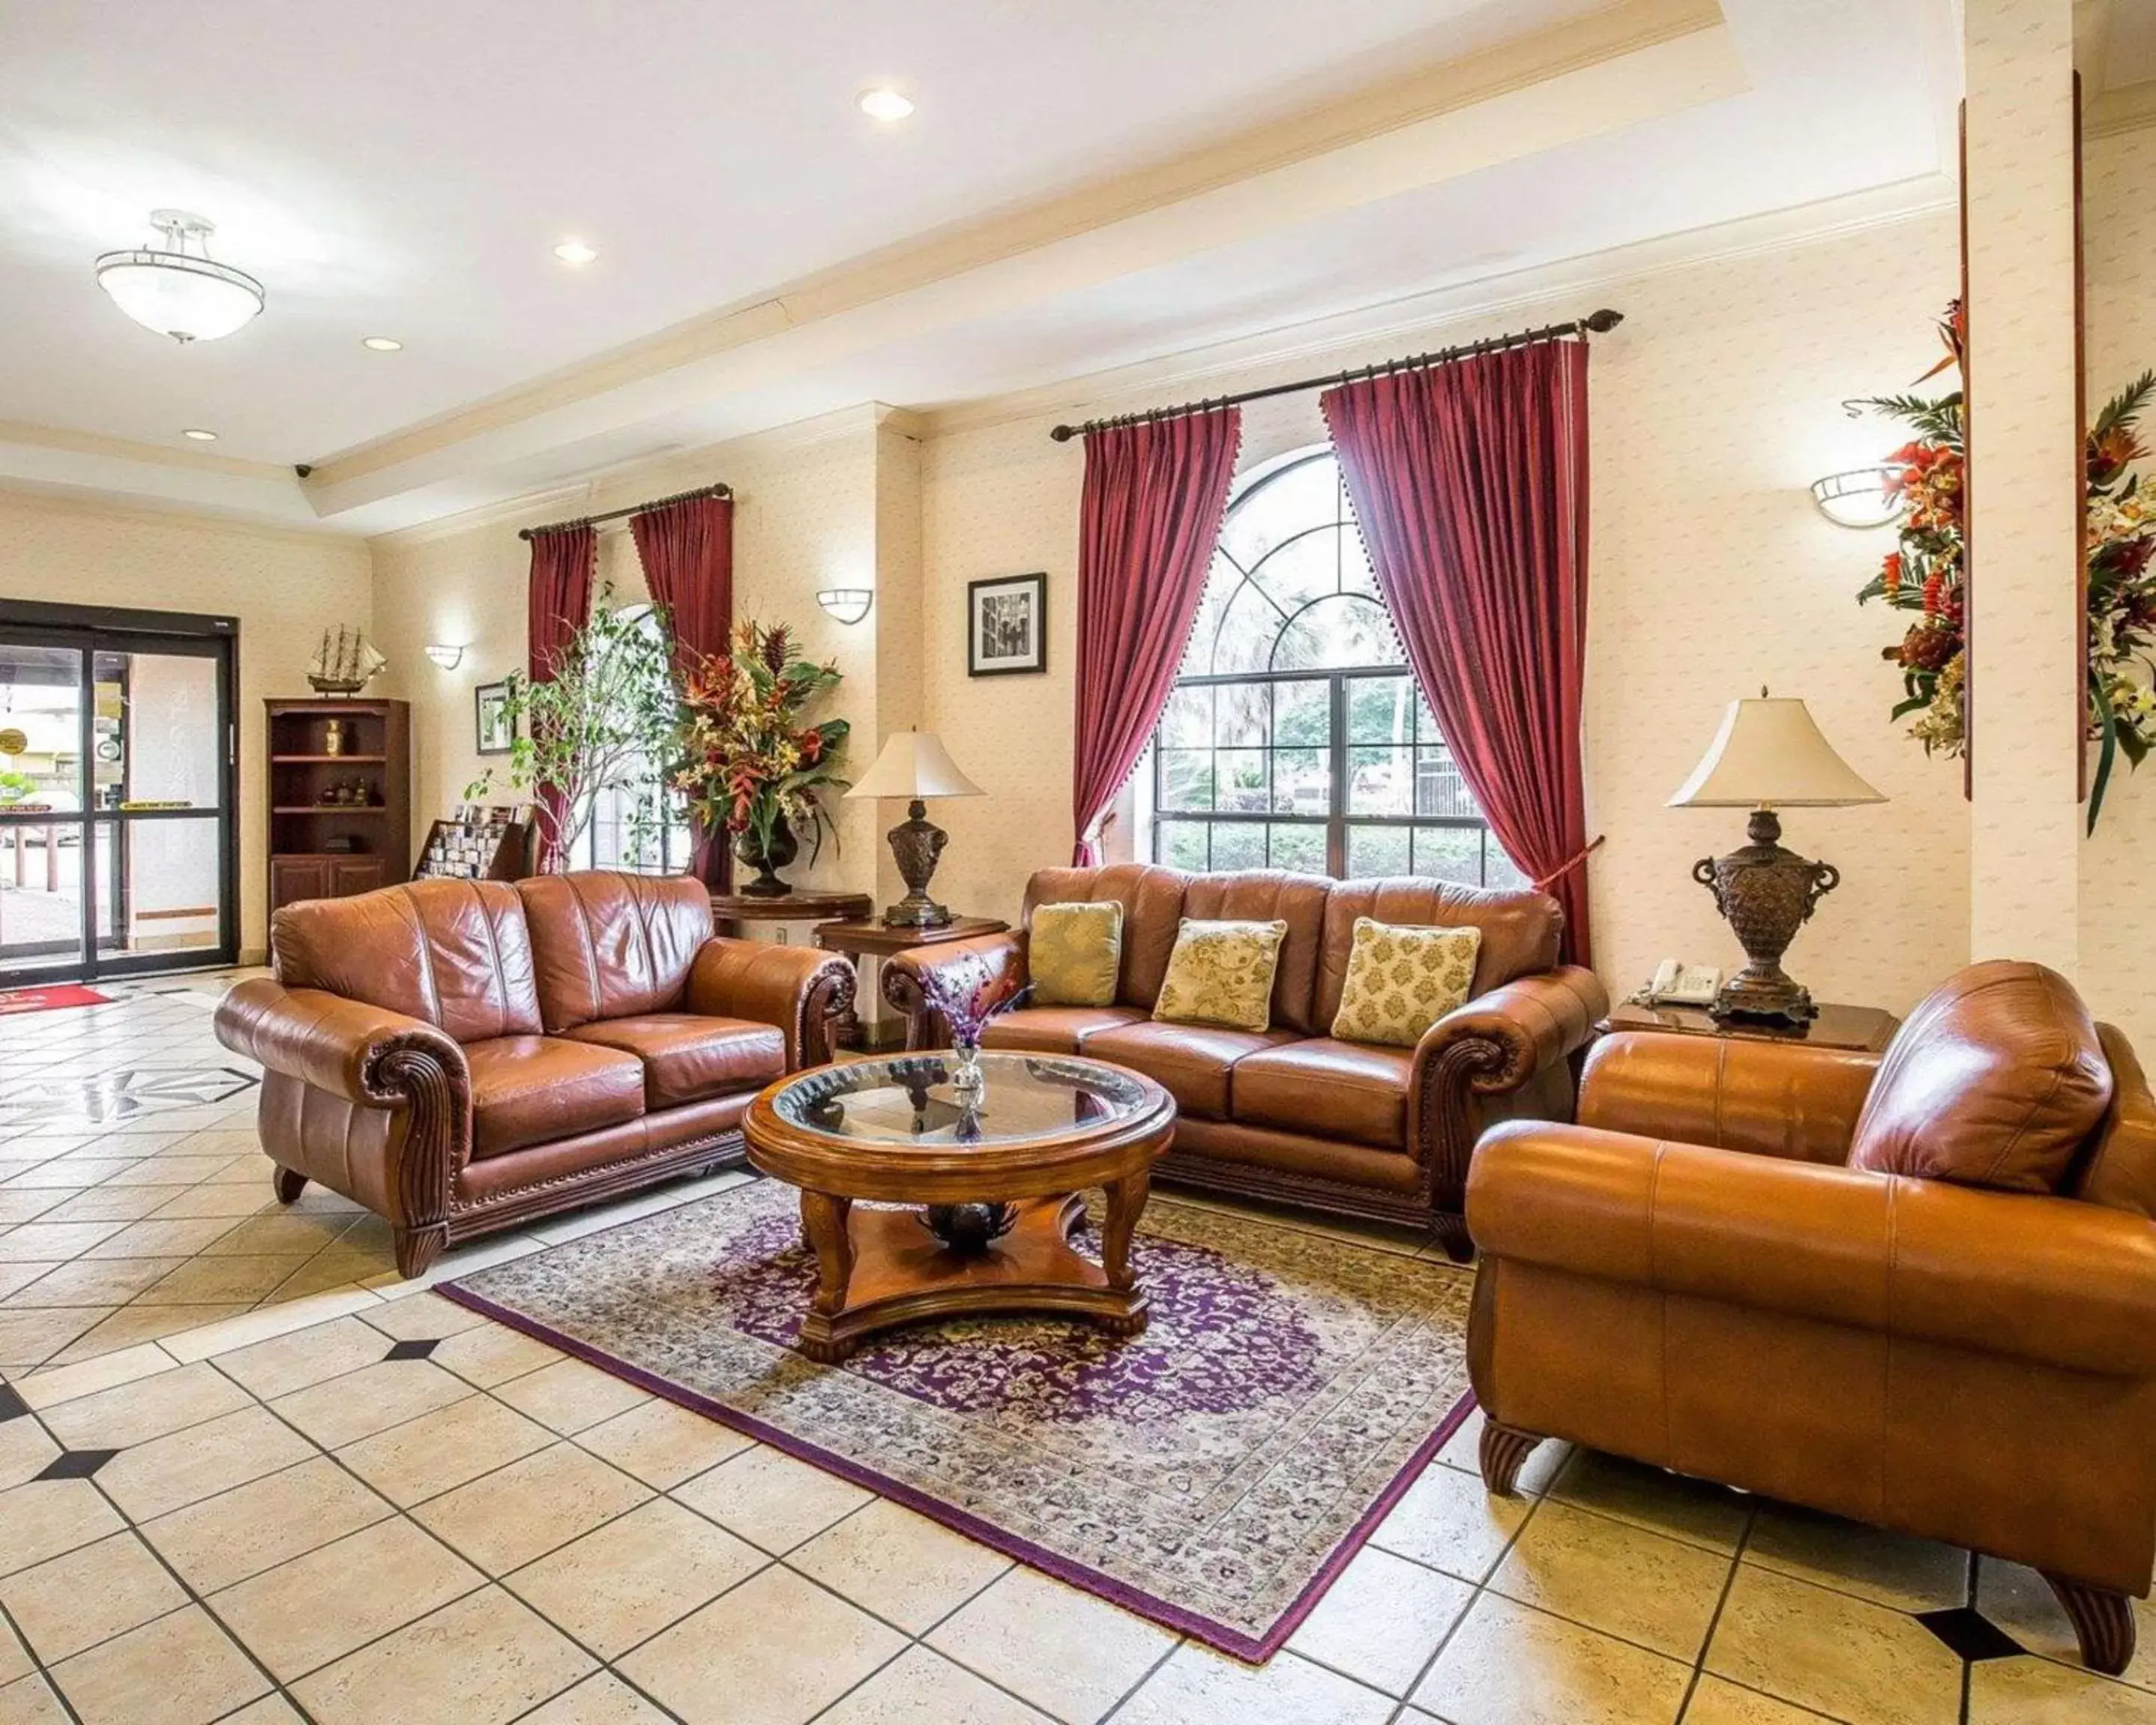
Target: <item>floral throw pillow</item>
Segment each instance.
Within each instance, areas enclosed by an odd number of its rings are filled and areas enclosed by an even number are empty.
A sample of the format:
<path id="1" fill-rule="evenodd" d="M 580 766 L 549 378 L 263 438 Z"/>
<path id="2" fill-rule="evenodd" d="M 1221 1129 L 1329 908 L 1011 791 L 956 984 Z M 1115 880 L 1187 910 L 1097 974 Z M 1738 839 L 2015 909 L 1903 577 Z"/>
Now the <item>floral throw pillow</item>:
<path id="1" fill-rule="evenodd" d="M 1281 943 L 1289 927 L 1285 921 L 1206 921 L 1183 918 L 1152 1017 L 1158 1021 L 1221 1024 L 1260 1033 L 1269 1028 L 1270 1000 Z"/>
<path id="2" fill-rule="evenodd" d="M 1434 927 L 1389 926 L 1365 916 L 1356 918 L 1341 1003 L 1330 1031 L 1334 1039 L 1404 1046 L 1414 1046 L 1433 1024 L 1470 999 L 1481 932 L 1477 927 Z"/>
<path id="3" fill-rule="evenodd" d="M 1114 1004 L 1120 968 L 1123 906 L 1111 900 L 1096 902 L 1056 903 L 1036 906 L 1029 922 L 1027 968 L 1035 1005 L 1101 1007 Z"/>

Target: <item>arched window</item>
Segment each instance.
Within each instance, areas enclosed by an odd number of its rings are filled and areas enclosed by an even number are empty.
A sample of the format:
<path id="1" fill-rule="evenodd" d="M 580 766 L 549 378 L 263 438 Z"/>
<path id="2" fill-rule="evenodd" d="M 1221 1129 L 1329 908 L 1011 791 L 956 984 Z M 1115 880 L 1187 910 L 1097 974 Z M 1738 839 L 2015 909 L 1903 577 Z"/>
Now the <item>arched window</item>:
<path id="1" fill-rule="evenodd" d="M 1154 741 L 1153 854 L 1157 860 L 1195 870 L 1272 866 L 1345 878 L 1413 874 L 1477 885 L 1519 886 L 1525 880 L 1490 832 L 1414 681 L 1356 531 L 1337 460 L 1328 448 L 1288 457 L 1246 479 L 1229 508 L 1189 645 Z"/>

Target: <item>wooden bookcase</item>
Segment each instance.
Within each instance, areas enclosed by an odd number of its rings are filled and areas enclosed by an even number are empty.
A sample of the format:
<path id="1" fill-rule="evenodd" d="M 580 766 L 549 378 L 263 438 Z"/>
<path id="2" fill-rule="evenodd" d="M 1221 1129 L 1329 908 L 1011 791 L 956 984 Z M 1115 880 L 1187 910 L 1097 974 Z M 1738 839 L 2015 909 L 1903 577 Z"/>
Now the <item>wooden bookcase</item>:
<path id="1" fill-rule="evenodd" d="M 266 700 L 269 910 L 305 899 L 343 896 L 406 880 L 409 875 L 411 819 L 411 732 L 408 702 L 329 697 Z M 329 736 L 334 720 L 342 746 L 332 754 Z M 346 800 L 356 791 L 365 801 Z"/>

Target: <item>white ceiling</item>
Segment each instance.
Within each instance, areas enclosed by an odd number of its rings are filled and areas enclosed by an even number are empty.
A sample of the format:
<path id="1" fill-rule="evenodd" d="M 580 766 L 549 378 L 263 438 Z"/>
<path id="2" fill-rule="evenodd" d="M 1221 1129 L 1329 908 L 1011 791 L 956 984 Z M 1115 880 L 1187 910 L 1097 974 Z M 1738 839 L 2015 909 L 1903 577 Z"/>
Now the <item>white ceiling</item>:
<path id="1" fill-rule="evenodd" d="M 634 455 L 868 399 L 933 404 L 1022 388 L 1706 225 L 1937 175 L 1956 85 L 1950 0 L 1722 0 L 1724 74 L 1705 47 L 1631 54 L 1594 86 L 1609 117 L 1543 137 L 1501 98 L 1430 126 L 1409 169 L 1358 197 L 1352 150 L 1327 157 L 1351 183 L 1232 211 L 1142 233 L 1143 211 L 1100 224 L 1124 234 L 1114 261 L 1068 235 L 1057 267 L 971 270 L 944 302 L 900 293 L 842 339 L 783 327 L 760 362 L 752 341 L 591 408 L 524 414 L 516 436 L 449 424 L 424 455 L 367 478 L 368 444 L 550 378 L 576 398 L 579 368 L 625 346 L 934 232 L 982 223 L 1291 118 L 1402 74 L 1576 21 L 1610 0 L 1093 0 L 1086 6 L 992 0 L 370 0 L 363 7 L 257 0 L 80 0 L 0 11 L 0 422 L 172 449 L 180 466 L 48 448 L 12 477 L 167 497 L 187 489 L 183 425 L 218 429 L 217 455 L 287 466 L 355 451 L 352 484 L 228 498 L 226 507 L 369 531 L 436 515 Z M 90 259 L 136 239 L 149 208 L 194 208 L 218 223 L 215 253 L 265 281 L 268 311 L 230 340 L 182 347 L 126 321 L 95 286 Z M 912 121 L 880 127 L 852 105 L 860 87 L 887 79 L 919 99 Z M 572 232 L 601 248 L 588 270 L 565 269 L 549 248 Z M 407 343 L 389 357 L 359 347 L 374 332 Z"/>

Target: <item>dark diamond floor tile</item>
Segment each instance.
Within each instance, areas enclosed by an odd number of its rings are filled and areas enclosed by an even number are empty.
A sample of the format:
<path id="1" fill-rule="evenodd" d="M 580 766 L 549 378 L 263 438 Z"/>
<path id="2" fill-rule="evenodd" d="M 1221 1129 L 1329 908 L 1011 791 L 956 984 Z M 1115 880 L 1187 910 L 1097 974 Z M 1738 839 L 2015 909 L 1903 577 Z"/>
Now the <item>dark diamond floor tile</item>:
<path id="1" fill-rule="evenodd" d="M 120 1452 L 116 1449 L 90 1449 L 62 1451 L 35 1478 L 44 1481 L 90 1477 Z"/>
<path id="2" fill-rule="evenodd" d="M 384 1358 L 390 1361 L 424 1359 L 429 1357 L 439 1344 L 439 1339 L 408 1339 L 395 1342 Z"/>
<path id="3" fill-rule="evenodd" d="M 1979 1611 L 1966 1606 L 1917 1614 L 1917 1620 L 1964 1661 L 1982 1661 L 2022 1655 L 2026 1650 Z"/>
<path id="4" fill-rule="evenodd" d="M 27 1415 L 29 1410 L 18 1391 L 6 1383 L 0 1383 L 0 1422 Z"/>

